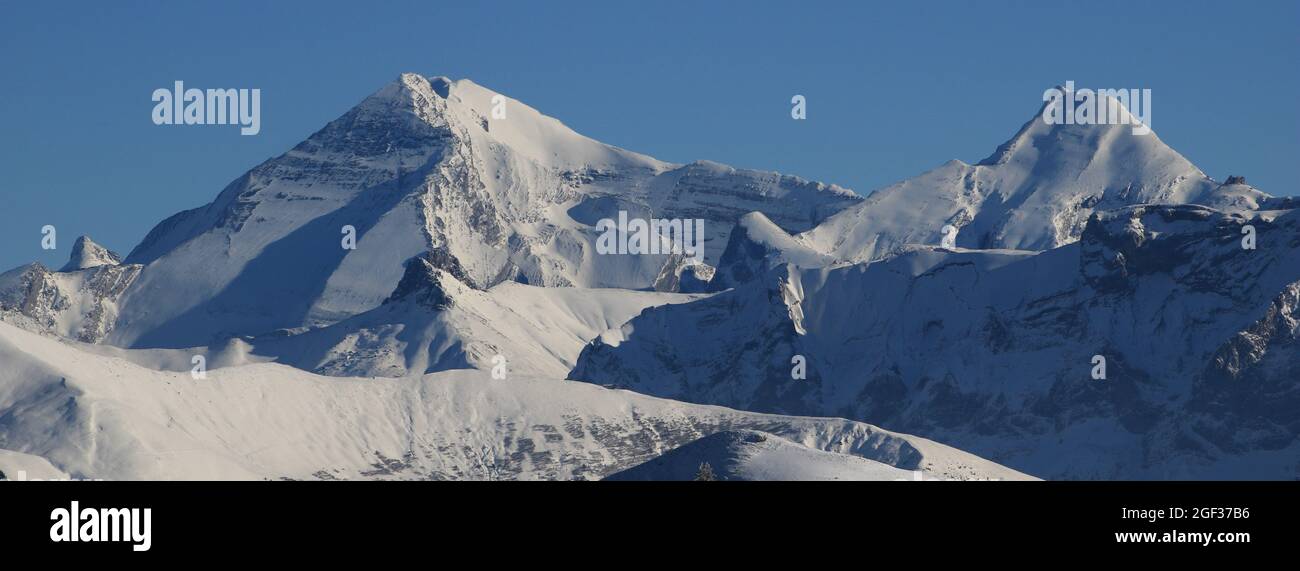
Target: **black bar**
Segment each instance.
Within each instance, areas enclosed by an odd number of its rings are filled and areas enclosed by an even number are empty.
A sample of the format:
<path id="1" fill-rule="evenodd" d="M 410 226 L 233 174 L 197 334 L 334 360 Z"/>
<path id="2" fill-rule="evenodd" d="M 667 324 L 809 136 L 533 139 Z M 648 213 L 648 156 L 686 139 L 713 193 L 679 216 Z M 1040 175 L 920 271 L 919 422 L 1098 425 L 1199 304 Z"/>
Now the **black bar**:
<path id="1" fill-rule="evenodd" d="M 238 558 L 262 551 L 310 555 L 321 549 L 365 555 L 428 548 L 444 554 L 468 554 L 482 549 L 519 551 L 569 549 L 579 552 L 636 546 L 647 551 L 680 549 L 680 542 L 708 537 L 758 543 L 752 548 L 791 549 L 796 545 L 847 548 L 868 543 L 926 548 L 927 556 L 1001 552 L 1026 554 L 1035 549 L 1067 550 L 1072 559 L 1134 555 L 1185 558 L 1286 551 L 1295 541 L 1294 519 L 1300 502 L 1300 485 L 1289 482 L 1108 482 L 647 483 L 495 482 L 0 482 L 0 535 L 11 550 L 25 555 L 84 556 L 164 560 L 201 553 Z M 130 543 L 52 542 L 51 510 L 68 507 L 76 499 L 80 508 L 151 508 L 150 550 L 136 553 Z M 1116 532 L 1244 533 L 1236 543 L 1117 543 Z M 1123 516 L 1125 508 L 1146 511 L 1143 518 Z M 1172 518 L 1174 507 L 1184 510 L 1182 518 Z"/>

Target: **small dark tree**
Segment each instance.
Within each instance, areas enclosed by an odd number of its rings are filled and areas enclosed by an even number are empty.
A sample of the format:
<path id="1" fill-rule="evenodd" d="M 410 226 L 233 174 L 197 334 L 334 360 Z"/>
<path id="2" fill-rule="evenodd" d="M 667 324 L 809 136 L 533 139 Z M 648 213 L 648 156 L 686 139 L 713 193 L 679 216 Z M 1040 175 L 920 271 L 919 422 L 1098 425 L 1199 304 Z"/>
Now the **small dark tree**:
<path id="1" fill-rule="evenodd" d="M 5 480 L 8 478 L 7 477 L 3 471 L 1 469 L 0 472 L 0 480 Z"/>
<path id="2" fill-rule="evenodd" d="M 696 481 L 716 481 L 717 479 L 710 464 L 707 462 L 702 462 L 694 479 Z"/>

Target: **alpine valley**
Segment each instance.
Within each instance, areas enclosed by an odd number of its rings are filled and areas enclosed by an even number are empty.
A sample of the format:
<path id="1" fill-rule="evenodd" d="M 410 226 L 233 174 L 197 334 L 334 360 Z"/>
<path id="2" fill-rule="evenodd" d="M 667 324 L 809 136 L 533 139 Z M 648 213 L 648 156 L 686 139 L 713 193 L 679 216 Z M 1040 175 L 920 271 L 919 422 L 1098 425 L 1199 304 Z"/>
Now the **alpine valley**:
<path id="1" fill-rule="evenodd" d="M 839 186 L 712 163 L 671 164 L 589 139 L 524 104 L 468 81 L 405 73 L 287 152 L 237 177 L 208 204 L 164 219 L 125 257 L 82 237 L 58 271 L 34 263 L 0 274 L 0 468 L 8 477 L 146 479 L 689 479 L 707 462 L 719 479 L 1279 479 L 1300 475 L 1300 214 L 1295 200 L 1270 196 L 1237 177 L 1214 181 L 1153 134 L 1136 135 L 1131 125 L 1049 125 L 1037 114 L 983 162 L 948 164 L 862 197 Z M 703 252 L 613 253 L 597 247 L 609 219 L 692 220 Z M 1129 113 L 1118 101 L 1106 98 L 1111 118 Z M 1097 355 L 1106 361 L 1105 379 L 1092 378 Z"/>

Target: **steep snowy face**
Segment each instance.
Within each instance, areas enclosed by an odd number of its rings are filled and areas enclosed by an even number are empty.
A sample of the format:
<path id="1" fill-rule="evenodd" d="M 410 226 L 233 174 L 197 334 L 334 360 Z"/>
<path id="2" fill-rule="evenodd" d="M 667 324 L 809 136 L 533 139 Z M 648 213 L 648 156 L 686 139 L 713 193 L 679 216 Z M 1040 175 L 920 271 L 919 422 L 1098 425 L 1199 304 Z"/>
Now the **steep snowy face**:
<path id="1" fill-rule="evenodd" d="M 500 380 L 478 371 L 452 371 L 410 379 L 328 378 L 271 362 L 216 369 L 197 381 L 187 372 L 159 372 L 0 323 L 0 437 L 0 469 L 13 478 L 23 469 L 32 477 L 66 476 L 117 480 L 224 479 L 597 479 L 714 433 L 729 430 L 759 430 L 804 449 L 853 458 L 855 463 L 919 472 L 927 479 L 1022 479 L 1024 475 L 952 448 L 923 439 L 841 419 L 790 418 L 680 403 L 577 383 L 514 374 Z"/>
<path id="2" fill-rule="evenodd" d="M 774 174 L 742 171 L 705 163 L 678 167 L 591 140 L 531 108 L 471 82 L 404 74 L 284 155 L 265 162 L 230 184 L 212 204 L 172 216 L 158 225 L 126 259 L 148 267 L 126 296 L 121 321 L 108 342 L 121 346 L 172 347 L 204 344 L 223 338 L 330 324 L 378 307 L 403 277 L 408 261 L 428 251 L 441 251 L 463 271 L 463 283 L 480 290 L 508 280 L 545 286 L 652 288 L 672 261 L 669 255 L 601 255 L 596 247 L 598 221 L 624 211 L 635 217 L 700 218 L 705 221 L 705 262 L 715 262 L 736 218 L 752 210 L 764 211 L 789 231 L 804 231 L 860 199 L 844 189 Z"/>
<path id="3" fill-rule="evenodd" d="M 804 268 L 827 267 L 835 264 L 836 260 L 830 256 L 815 250 L 802 242 L 800 238 L 792 236 L 778 226 L 760 212 L 753 212 L 742 217 L 731 234 L 713 276 L 708 285 L 708 291 L 720 291 L 740 285 L 765 274 L 772 268 L 785 264 L 791 264 Z"/>
<path id="4" fill-rule="evenodd" d="M 868 261 L 888 256 L 908 244 L 942 244 L 945 225 L 957 230 L 955 246 L 984 249 L 1046 250 L 1079 240 L 1089 216 L 1095 211 L 1145 203 L 1174 204 L 1198 204 L 1224 210 L 1253 209 L 1270 197 L 1244 184 L 1219 185 L 1161 141 L 1155 133 L 1135 134 L 1131 125 L 1048 124 L 1041 111 L 991 156 L 973 165 L 954 160 L 924 174 L 877 191 L 859 205 L 840 214 L 805 235 L 819 251 L 855 261 Z M 1112 116 L 1129 113 L 1117 99 L 1102 97 Z"/>
<path id="5" fill-rule="evenodd" d="M 584 349 L 568 378 L 633 390 L 672 399 L 721 404 L 781 414 L 806 414 L 818 409 L 816 383 L 791 381 L 792 357 L 805 353 L 801 302 L 791 281 L 798 280 L 798 270 L 786 264 L 742 287 L 672 309 L 649 309 L 615 330 L 598 336 Z M 810 374 L 822 374 L 815 366 Z"/>
<path id="6" fill-rule="evenodd" d="M 1145 205 L 1095 214 L 1078 242 L 1041 253 L 911 248 L 885 261 L 839 268 L 801 269 L 782 265 L 740 287 L 692 303 L 649 309 L 612 335 L 603 335 L 586 348 L 569 377 L 672 398 L 787 414 L 839 415 L 942 440 L 1028 473 L 1045 478 L 1291 478 L 1300 446 L 1293 412 L 1297 406 L 1296 293 L 1300 278 L 1300 211 L 1223 212 L 1192 205 Z M 1245 226 L 1252 228 L 1257 248 L 1244 248 Z M 1094 379 L 1097 356 L 1105 360 L 1105 380 Z"/>

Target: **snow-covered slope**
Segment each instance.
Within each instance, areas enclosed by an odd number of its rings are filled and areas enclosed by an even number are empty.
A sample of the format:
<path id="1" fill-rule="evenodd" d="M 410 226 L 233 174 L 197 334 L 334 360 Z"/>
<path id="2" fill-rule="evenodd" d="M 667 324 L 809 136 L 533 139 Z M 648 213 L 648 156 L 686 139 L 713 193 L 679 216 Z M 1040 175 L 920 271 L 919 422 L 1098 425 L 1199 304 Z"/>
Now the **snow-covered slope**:
<path id="1" fill-rule="evenodd" d="M 697 479 L 704 464 L 708 465 L 715 479 L 725 481 L 906 481 L 913 479 L 912 472 L 860 457 L 816 450 L 761 431 L 740 430 L 715 433 L 673 450 L 635 467 L 607 476 L 606 481 L 680 481 Z"/>
<path id="2" fill-rule="evenodd" d="M 405 74 L 285 154 L 265 162 L 232 182 L 211 204 L 172 216 L 158 225 L 126 258 L 147 268 L 124 296 L 120 320 L 107 342 L 120 346 L 171 347 L 203 345 L 235 335 L 260 335 L 274 330 L 326 325 L 375 309 L 393 291 L 410 259 L 437 250 L 463 270 L 465 284 L 482 290 L 507 280 L 546 286 L 653 288 L 670 259 L 668 255 L 601 255 L 596 252 L 597 221 L 625 211 L 634 217 L 705 219 L 704 262 L 715 263 L 737 218 L 759 210 L 790 232 L 804 231 L 861 199 L 845 189 L 772 173 L 742 171 L 707 162 L 678 166 L 593 141 L 523 104 L 468 81 Z M 343 248 L 345 226 L 355 229 L 356 249 Z"/>
<path id="3" fill-rule="evenodd" d="M 941 245 L 946 225 L 957 229 L 956 246 L 983 249 L 1046 250 L 1078 240 L 1090 215 L 1096 211 L 1140 204 L 1199 204 L 1222 210 L 1253 209 L 1270 197 L 1245 184 L 1220 185 L 1162 142 L 1155 133 L 1135 135 L 1131 125 L 1048 124 L 1040 111 L 1010 140 L 1000 146 L 994 154 L 973 166 L 954 159 L 931 171 L 872 193 L 864 202 L 837 215 L 805 234 L 805 243 L 836 258 L 865 262 L 887 256 L 910 244 Z M 1112 115 L 1129 113 L 1116 99 L 1104 97 Z"/>
<path id="4" fill-rule="evenodd" d="M 1293 411 L 1300 407 L 1297 295 L 1300 287 L 1300 212 L 1224 213 L 1197 206 L 1141 206 L 1095 214 L 1078 242 L 1041 253 L 1007 250 L 980 251 L 914 247 L 884 261 L 833 269 L 779 267 L 741 287 L 690 303 L 651 309 L 586 348 L 570 377 L 670 398 L 776 413 L 844 416 L 942 440 L 1023 471 L 1047 478 L 1292 478 L 1300 454 Z M 1257 230 L 1257 250 L 1242 249 L 1242 227 L 1248 223 Z M 1091 379 L 1095 354 L 1107 359 L 1107 379 Z M 791 378 L 796 355 L 806 359 L 806 380 Z"/>
<path id="5" fill-rule="evenodd" d="M 56 473 L 78 478 L 128 479 L 367 478 L 400 479 L 593 479 L 634 465 L 713 432 L 737 429 L 762 430 L 812 448 L 867 458 L 902 470 L 920 470 L 927 477 L 1020 479 L 1026 476 L 933 442 L 838 419 L 783 417 L 680 403 L 577 383 L 515 375 L 499 381 L 479 371 L 456 371 L 403 379 L 326 378 L 278 364 L 255 364 L 209 371 L 206 378 L 149 370 L 125 360 L 84 351 L 79 344 L 33 334 L 0 322 L 0 446 L 0 469 L 11 475 L 47 461 Z"/>
<path id="6" fill-rule="evenodd" d="M 396 290 L 380 307 L 332 325 L 296 335 L 272 336 L 250 340 L 255 354 L 274 357 L 276 361 L 323 374 L 342 376 L 405 376 L 450 369 L 471 368 L 490 370 L 502 362 L 508 372 L 561 379 L 572 367 L 585 344 L 605 330 L 619 326 L 648 307 L 690 301 L 700 296 L 610 289 L 546 288 L 505 281 L 486 291 L 473 290 L 427 256 L 414 259 Z"/>
<path id="7" fill-rule="evenodd" d="M 19 481 L 46 480 L 67 480 L 71 479 L 69 475 L 59 470 L 42 457 L 7 450 L 0 450 L 0 480 Z"/>

